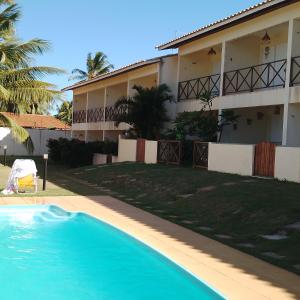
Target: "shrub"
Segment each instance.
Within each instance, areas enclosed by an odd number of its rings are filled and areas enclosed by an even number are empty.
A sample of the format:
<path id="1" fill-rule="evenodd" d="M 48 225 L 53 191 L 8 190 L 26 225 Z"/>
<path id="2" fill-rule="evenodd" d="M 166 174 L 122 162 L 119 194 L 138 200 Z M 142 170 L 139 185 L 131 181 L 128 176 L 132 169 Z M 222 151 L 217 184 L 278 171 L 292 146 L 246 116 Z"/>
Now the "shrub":
<path id="1" fill-rule="evenodd" d="M 106 141 L 90 142 L 86 143 L 82 141 L 75 139 L 70 140 L 63 138 L 56 140 L 50 138 L 47 145 L 49 149 L 49 158 L 56 163 L 66 165 L 70 167 L 78 167 L 92 164 L 93 154 L 96 153 L 106 154 L 117 155 L 118 149 L 118 143 L 111 141 Z"/>

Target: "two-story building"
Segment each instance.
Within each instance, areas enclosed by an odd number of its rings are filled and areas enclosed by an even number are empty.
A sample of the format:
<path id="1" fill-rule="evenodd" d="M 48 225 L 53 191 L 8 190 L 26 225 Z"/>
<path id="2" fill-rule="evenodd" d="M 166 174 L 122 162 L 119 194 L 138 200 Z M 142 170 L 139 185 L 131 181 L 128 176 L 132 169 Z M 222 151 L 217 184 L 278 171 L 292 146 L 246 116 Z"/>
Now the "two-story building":
<path id="1" fill-rule="evenodd" d="M 300 89 L 298 85 L 300 80 L 300 1 L 290 0 L 269 0 L 244 10 L 224 19 L 203 27 L 166 43 L 158 46 L 158 50 L 178 49 L 178 66 L 177 79 L 178 85 L 177 102 L 177 112 L 200 110 L 203 104 L 198 98 L 205 92 L 209 92 L 215 97 L 213 101 L 213 109 L 220 111 L 230 109 L 234 110 L 239 117 L 237 124 L 225 128 L 222 138 L 222 142 L 238 143 L 257 143 L 263 141 L 268 141 L 283 145 L 300 146 Z"/>
<path id="2" fill-rule="evenodd" d="M 210 92 L 214 96 L 212 109 L 220 114 L 224 110 L 232 109 L 239 118 L 237 124 L 225 127 L 222 137 L 222 142 L 231 143 L 258 143 L 262 141 L 268 141 L 278 144 L 293 146 L 300 146 L 300 55 L 300 0 L 268 0 L 168 42 L 158 46 L 158 50 L 177 49 L 179 55 L 169 55 L 138 62 L 87 81 L 77 83 L 64 90 L 73 90 L 74 98 L 74 106 L 72 130 L 73 136 L 87 141 L 108 139 L 116 139 L 119 134 L 130 127 L 126 124 L 115 125 L 115 117 L 118 113 L 113 105 L 122 96 L 131 96 L 133 92 L 132 88 L 134 84 L 149 87 L 164 83 L 168 84 L 177 99 L 177 103 L 168 105 L 169 115 L 173 120 L 178 112 L 199 110 L 204 106 L 199 97 L 206 92 Z"/>
<path id="3" fill-rule="evenodd" d="M 133 88 L 135 85 L 150 88 L 158 85 L 162 83 L 166 83 L 175 95 L 177 88 L 176 80 L 177 72 L 177 55 L 167 55 L 164 56 L 138 62 L 132 64 L 110 72 L 90 80 L 80 82 L 64 89 L 64 91 L 73 90 L 73 108 L 72 137 L 82 140 L 88 141 L 105 140 L 105 139 L 116 140 L 120 134 L 129 129 L 129 124 L 122 123 L 116 126 L 115 122 L 120 111 L 114 107 L 115 102 L 123 97 L 132 97 L 135 91 Z M 171 102 L 168 106 L 169 117 L 174 119 L 176 112 L 176 104 Z"/>

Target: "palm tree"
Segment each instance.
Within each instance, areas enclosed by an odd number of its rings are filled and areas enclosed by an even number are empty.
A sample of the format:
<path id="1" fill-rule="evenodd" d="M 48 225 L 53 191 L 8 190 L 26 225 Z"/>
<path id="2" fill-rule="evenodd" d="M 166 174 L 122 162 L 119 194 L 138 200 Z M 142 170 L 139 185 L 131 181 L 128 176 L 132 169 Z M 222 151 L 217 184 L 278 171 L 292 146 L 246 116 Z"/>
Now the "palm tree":
<path id="1" fill-rule="evenodd" d="M 84 71 L 80 69 L 75 69 L 72 71 L 72 75 L 74 75 L 70 77 L 70 80 L 87 80 L 106 73 L 110 71 L 114 68 L 114 66 L 108 62 L 107 57 L 104 53 L 99 51 L 95 53 L 94 57 L 93 58 L 92 53 L 88 53 L 86 63 L 87 69 L 88 70 Z"/>
<path id="2" fill-rule="evenodd" d="M 146 88 L 139 86 L 134 86 L 133 88 L 136 92 L 133 97 L 124 97 L 118 100 L 115 105 L 115 108 L 122 112 L 119 116 L 116 124 L 118 125 L 121 121 L 130 124 L 138 138 L 154 139 L 158 138 L 161 130 L 165 122 L 169 121 L 166 110 L 165 103 L 173 101 L 173 97 L 170 93 L 170 89 L 167 85 L 163 84 L 156 87 Z"/>
<path id="3" fill-rule="evenodd" d="M 61 93 L 55 89 L 53 85 L 47 82 L 41 81 L 42 77 L 49 74 L 57 74 L 63 72 L 56 68 L 35 66 L 35 67 L 30 66 L 33 54 L 43 54 L 49 47 L 49 42 L 39 39 L 34 39 L 27 42 L 22 42 L 17 39 L 14 33 L 14 25 L 20 15 L 20 8 L 10 0 L 0 0 L 0 110 L 15 113 L 33 111 L 37 111 L 50 105 L 56 97 L 58 97 Z M 27 131 L 19 126 L 8 117 L 0 113 L 0 120 L 1 126 L 5 126 L 11 128 L 12 133 L 17 140 L 25 144 L 29 151 L 33 151 L 33 144 Z"/>
<path id="4" fill-rule="evenodd" d="M 73 106 L 72 102 L 64 101 L 61 105 L 58 110 L 58 113 L 55 117 L 65 123 L 69 125 L 73 124 L 72 123 L 72 106 Z"/>

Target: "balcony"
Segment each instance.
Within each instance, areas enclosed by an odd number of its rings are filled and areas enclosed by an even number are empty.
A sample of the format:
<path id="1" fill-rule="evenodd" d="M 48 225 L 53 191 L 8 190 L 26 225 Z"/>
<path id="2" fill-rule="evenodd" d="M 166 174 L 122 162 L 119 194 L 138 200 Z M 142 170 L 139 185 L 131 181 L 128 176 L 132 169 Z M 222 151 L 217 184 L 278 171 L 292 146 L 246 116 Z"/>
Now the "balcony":
<path id="1" fill-rule="evenodd" d="M 204 94 L 209 94 L 214 97 L 219 96 L 220 90 L 220 74 L 216 74 L 214 75 L 206 76 L 194 79 L 179 82 L 178 89 L 178 101 L 193 99 L 198 99 Z"/>
<path id="2" fill-rule="evenodd" d="M 104 108 L 102 107 L 100 108 L 96 108 L 88 109 L 87 114 L 87 121 L 88 123 L 104 121 Z"/>
<path id="3" fill-rule="evenodd" d="M 271 62 L 248 67 L 239 69 L 233 71 L 225 72 L 224 77 L 223 94 L 226 95 L 235 93 L 250 92 L 267 88 L 284 87 L 286 78 L 286 68 L 287 60 L 283 59 Z"/>
<path id="4" fill-rule="evenodd" d="M 105 108 L 105 121 L 117 121 L 120 116 L 127 112 L 127 107 L 125 106 L 121 106 L 117 108 L 113 106 L 109 106 Z"/>
<path id="5" fill-rule="evenodd" d="M 74 124 L 77 123 L 85 123 L 86 121 L 86 111 L 84 110 L 77 110 L 79 111 L 74 111 L 73 113 L 73 117 L 72 119 Z"/>

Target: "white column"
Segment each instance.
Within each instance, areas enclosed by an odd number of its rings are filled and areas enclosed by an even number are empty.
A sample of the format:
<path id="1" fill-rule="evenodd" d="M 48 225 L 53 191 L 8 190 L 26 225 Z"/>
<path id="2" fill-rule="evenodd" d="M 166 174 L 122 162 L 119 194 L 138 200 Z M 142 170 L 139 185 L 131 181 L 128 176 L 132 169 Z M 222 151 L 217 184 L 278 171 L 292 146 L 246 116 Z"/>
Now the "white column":
<path id="1" fill-rule="evenodd" d="M 104 122 L 106 123 L 106 111 L 107 95 L 107 89 L 105 86 L 104 93 Z M 105 138 L 105 128 L 106 124 L 105 123 L 104 125 L 102 139 L 104 142 Z"/>
<path id="2" fill-rule="evenodd" d="M 293 41 L 294 21 L 293 19 L 289 20 L 288 33 L 287 54 L 286 76 L 285 88 L 284 99 L 284 104 L 283 121 L 282 142 L 283 147 L 287 145 L 288 121 L 289 111 L 290 85 L 290 81 L 291 65 L 292 53 Z"/>
<path id="3" fill-rule="evenodd" d="M 88 112 L 89 98 L 89 94 L 87 91 L 86 104 L 86 117 L 85 115 L 86 119 L 85 126 L 86 126 L 85 131 L 85 142 L 87 142 L 87 133 L 88 135 L 87 128 L 88 121 L 87 116 Z"/>
<path id="4" fill-rule="evenodd" d="M 174 95 L 177 102 L 178 98 L 178 93 L 180 78 L 180 66 L 181 62 L 180 57 L 181 59 L 180 51 L 178 54 L 177 70 L 177 82 L 176 95 Z M 176 108 L 176 113 L 178 113 L 178 105 L 176 105 L 177 109 Z"/>
<path id="5" fill-rule="evenodd" d="M 226 52 L 226 42 L 224 41 L 223 40 L 222 45 L 221 59 L 221 63 L 220 80 L 220 96 L 223 96 L 223 92 L 224 76 L 225 68 Z"/>
<path id="6" fill-rule="evenodd" d="M 161 68 L 163 63 L 162 58 L 159 63 L 157 65 L 157 79 L 156 86 L 159 86 L 161 83 Z"/>
<path id="7" fill-rule="evenodd" d="M 224 40 L 222 43 L 221 61 L 220 79 L 220 97 L 219 104 L 220 104 L 223 94 L 224 76 L 225 69 L 226 51 L 226 43 Z M 220 123 L 221 119 L 222 109 L 219 108 L 218 113 L 218 120 Z M 217 139 L 219 140 L 219 136 L 220 134 L 218 131 Z"/>

